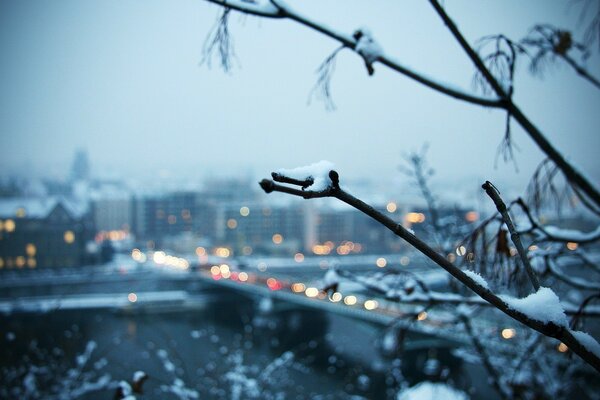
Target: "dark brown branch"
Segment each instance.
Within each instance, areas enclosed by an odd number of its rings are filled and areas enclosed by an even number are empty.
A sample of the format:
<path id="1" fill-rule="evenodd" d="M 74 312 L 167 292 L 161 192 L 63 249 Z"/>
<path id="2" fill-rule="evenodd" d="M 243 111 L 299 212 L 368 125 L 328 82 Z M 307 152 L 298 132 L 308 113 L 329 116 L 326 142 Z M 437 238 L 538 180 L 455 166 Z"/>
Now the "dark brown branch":
<path id="1" fill-rule="evenodd" d="M 596 205 L 600 205 L 600 193 L 588 179 L 574 168 L 546 138 L 538 128 L 530 121 L 516 104 L 511 100 L 509 95 L 491 73 L 476 52 L 468 43 L 456 25 L 441 6 L 437 0 L 429 0 L 433 7 L 457 41 L 486 80 L 498 97 L 506 102 L 507 110 L 512 117 L 516 120 L 543 152 L 557 165 L 567 178 L 571 182 L 582 190 Z"/>
<path id="2" fill-rule="evenodd" d="M 404 227 L 366 203 L 348 193 L 339 187 L 337 172 L 331 170 L 329 175 L 332 181 L 332 185 L 323 191 L 304 191 L 263 180 L 260 184 L 268 192 L 277 191 L 301 197 L 306 199 L 320 197 L 334 197 L 364 213 L 377 221 L 401 238 L 406 241 L 432 261 L 445 270 L 464 285 L 508 316 L 545 335 L 559 340 L 567 345 L 571 350 L 599 372 L 600 372 L 600 358 L 580 343 L 566 327 L 558 325 L 553 322 L 545 322 L 531 318 L 526 314 L 512 308 L 501 298 L 490 290 L 478 283 L 420 239 Z"/>
<path id="3" fill-rule="evenodd" d="M 278 4 L 276 0 L 271 0 L 271 4 L 278 9 L 278 13 L 266 13 L 250 3 L 247 7 L 238 1 L 218 0 L 205 0 L 210 2 L 242 12 L 254 15 L 271 18 L 286 18 L 306 26 L 323 34 L 339 42 L 344 46 L 356 52 L 357 41 L 352 36 L 339 33 L 329 28 L 322 24 L 317 23 L 299 14 L 288 8 Z M 486 107 L 494 108 L 507 109 L 507 105 L 504 100 L 493 99 L 489 99 L 469 94 L 463 91 L 457 90 L 430 79 L 400 64 L 386 56 L 382 55 L 377 61 L 398 72 L 432 89 L 456 99 Z"/>
<path id="4" fill-rule="evenodd" d="M 493 201 L 504 222 L 507 226 L 511 235 L 511 239 L 514 243 L 529 278 L 535 291 L 539 290 L 540 284 L 538 279 L 528 259 L 526 250 L 524 248 L 521 241 L 520 236 L 515 227 L 509 214 L 506 206 L 495 187 L 487 180 L 482 186 L 482 187 Z"/>

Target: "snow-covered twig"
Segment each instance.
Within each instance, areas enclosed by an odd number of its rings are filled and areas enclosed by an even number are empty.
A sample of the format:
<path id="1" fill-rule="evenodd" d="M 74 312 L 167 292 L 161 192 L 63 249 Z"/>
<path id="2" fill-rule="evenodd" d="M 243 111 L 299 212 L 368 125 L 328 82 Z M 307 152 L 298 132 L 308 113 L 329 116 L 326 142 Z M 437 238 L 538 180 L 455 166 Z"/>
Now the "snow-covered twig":
<path id="1" fill-rule="evenodd" d="M 286 180 L 285 176 L 278 175 L 276 181 L 264 179 L 259 183 L 266 193 L 281 192 L 305 198 L 333 197 L 353 207 L 374 219 L 411 245 L 479 296 L 510 317 L 545 335 L 560 340 L 585 361 L 600 372 L 600 346 L 591 336 L 569 330 L 566 321 L 566 316 L 558 298 L 551 289 L 542 287 L 535 293 L 524 299 L 513 299 L 507 296 L 500 296 L 471 277 L 408 230 L 386 215 L 340 188 L 339 176 L 336 171 L 330 170 L 327 178 L 320 176 L 326 183 L 325 187 L 320 187 L 316 190 L 310 190 L 310 185 L 300 189 L 278 183 Z M 303 178 L 294 176 L 299 182 L 291 185 L 300 186 L 307 182 L 309 174 Z M 550 309 L 545 308 L 552 305 Z"/>
<path id="2" fill-rule="evenodd" d="M 265 0 L 205 0 L 210 2 L 242 12 L 258 16 L 272 18 L 287 18 L 319 32 L 339 42 L 345 47 L 354 51 L 362 57 L 368 65 L 376 61 L 432 89 L 456 99 L 491 108 L 506 108 L 503 100 L 481 97 L 453 88 L 441 82 L 436 81 L 410 68 L 405 66 L 382 53 L 372 60 L 370 50 L 372 46 L 364 47 L 358 46 L 361 40 L 350 35 L 344 34 L 297 12 L 280 0 L 273 0 L 269 2 Z"/>

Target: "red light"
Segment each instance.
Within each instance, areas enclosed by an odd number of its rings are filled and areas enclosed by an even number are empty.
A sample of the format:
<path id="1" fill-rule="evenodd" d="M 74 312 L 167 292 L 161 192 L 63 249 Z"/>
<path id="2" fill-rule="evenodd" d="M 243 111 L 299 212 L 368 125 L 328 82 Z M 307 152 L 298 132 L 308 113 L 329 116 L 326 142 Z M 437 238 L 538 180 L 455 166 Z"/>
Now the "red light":
<path id="1" fill-rule="evenodd" d="M 239 280 L 238 279 L 238 273 L 236 272 L 232 272 L 231 275 L 231 279 L 235 281 Z"/>
<path id="2" fill-rule="evenodd" d="M 268 279 L 267 280 L 267 285 L 271 290 L 276 291 L 274 290 L 279 290 L 282 288 L 282 284 L 275 279 L 274 278 L 270 278 Z"/>
<path id="3" fill-rule="evenodd" d="M 219 280 L 221 279 L 221 275 L 212 275 L 212 277 L 213 279 L 218 281 Z"/>

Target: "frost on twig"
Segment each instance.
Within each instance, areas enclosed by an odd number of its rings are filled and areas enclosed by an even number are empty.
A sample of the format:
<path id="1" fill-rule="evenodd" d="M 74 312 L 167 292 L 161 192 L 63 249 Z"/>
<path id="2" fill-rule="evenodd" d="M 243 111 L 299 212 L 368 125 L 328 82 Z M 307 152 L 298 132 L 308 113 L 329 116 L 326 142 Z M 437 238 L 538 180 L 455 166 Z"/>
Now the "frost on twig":
<path id="1" fill-rule="evenodd" d="M 207 36 L 204 43 L 202 52 L 203 56 L 201 64 L 205 63 L 210 69 L 213 56 L 217 51 L 218 55 L 218 59 L 222 68 L 225 72 L 229 72 L 232 67 L 232 61 L 235 57 L 235 54 L 233 44 L 233 40 L 229 31 L 228 22 L 229 14 L 232 9 L 225 7 L 222 12 L 215 24 Z"/>

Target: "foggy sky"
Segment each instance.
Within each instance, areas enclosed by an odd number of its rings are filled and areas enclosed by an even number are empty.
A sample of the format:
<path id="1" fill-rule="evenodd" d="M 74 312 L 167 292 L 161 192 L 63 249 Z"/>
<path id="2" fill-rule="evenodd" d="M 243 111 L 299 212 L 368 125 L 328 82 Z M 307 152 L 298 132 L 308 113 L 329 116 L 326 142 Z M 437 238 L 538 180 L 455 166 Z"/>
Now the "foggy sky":
<path id="1" fill-rule="evenodd" d="M 437 181 L 458 185 L 487 179 L 522 189 L 542 156 L 530 139 L 513 123 L 514 137 L 520 150 L 517 154 L 518 174 L 511 163 L 494 162 L 503 133 L 505 115 L 451 99 L 375 64 L 375 76 L 369 77 L 360 58 L 348 50 L 339 53 L 331 90 L 338 110 L 328 113 L 318 101 L 307 102 L 318 65 L 338 46 L 336 42 L 290 21 L 268 20 L 233 13 L 231 24 L 237 60 L 230 75 L 219 70 L 216 58 L 211 69 L 201 64 L 203 42 L 220 9 L 201 0 L 163 1 L 106 0 L 16 1 L 0 2 L 0 140 L 2 177 L 11 173 L 65 176 L 77 148 L 87 149 L 96 176 L 171 177 L 193 180 L 215 174 L 259 177 L 279 167 L 294 167 L 325 159 L 335 163 L 342 176 L 351 179 L 370 177 L 395 183 L 402 155 L 429 142 L 429 161 L 436 171 Z M 366 25 L 388 54 L 415 69 L 470 90 L 473 68 L 426 1 L 288 1 L 300 11 L 347 33 Z M 550 70 L 543 79 L 532 78 L 523 64 L 519 65 L 515 99 L 555 145 L 597 182 L 600 174 L 598 127 L 600 123 L 600 93 L 564 66 Z M 570 28 L 579 25 L 579 7 L 558 1 L 446 1 L 445 6 L 471 43 L 484 35 L 502 32 L 518 40 L 536 22 L 547 22 Z M 593 72 L 600 72 L 597 56 L 588 65 Z"/>

